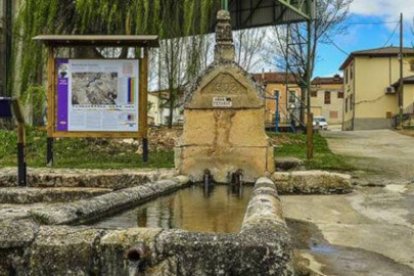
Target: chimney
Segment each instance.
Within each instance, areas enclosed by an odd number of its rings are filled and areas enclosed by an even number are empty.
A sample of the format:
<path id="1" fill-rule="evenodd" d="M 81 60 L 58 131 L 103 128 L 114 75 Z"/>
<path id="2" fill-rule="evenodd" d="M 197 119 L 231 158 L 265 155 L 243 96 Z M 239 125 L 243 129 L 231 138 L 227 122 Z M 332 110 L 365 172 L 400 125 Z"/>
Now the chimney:
<path id="1" fill-rule="evenodd" d="M 215 53 L 214 59 L 215 63 L 220 63 L 233 62 L 235 58 L 235 50 L 233 42 L 232 33 L 231 21 L 229 12 L 224 10 L 220 10 L 217 14 L 216 38 Z"/>

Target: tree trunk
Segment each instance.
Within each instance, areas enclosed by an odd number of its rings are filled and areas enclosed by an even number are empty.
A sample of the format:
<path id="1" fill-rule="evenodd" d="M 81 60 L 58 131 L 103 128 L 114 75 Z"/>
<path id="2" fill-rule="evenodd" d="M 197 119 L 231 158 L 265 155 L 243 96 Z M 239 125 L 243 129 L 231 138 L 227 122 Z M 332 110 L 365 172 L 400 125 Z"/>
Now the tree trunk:
<path id="1" fill-rule="evenodd" d="M 175 101 L 174 88 L 173 89 L 170 85 L 169 98 L 169 113 L 168 124 L 168 128 L 172 128 L 173 124 L 173 120 L 174 104 Z"/>

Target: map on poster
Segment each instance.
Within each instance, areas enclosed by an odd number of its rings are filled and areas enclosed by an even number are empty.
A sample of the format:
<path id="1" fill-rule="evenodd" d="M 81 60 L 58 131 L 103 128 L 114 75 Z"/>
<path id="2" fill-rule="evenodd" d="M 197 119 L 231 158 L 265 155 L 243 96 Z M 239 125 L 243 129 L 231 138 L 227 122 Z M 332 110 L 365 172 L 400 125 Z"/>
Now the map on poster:
<path id="1" fill-rule="evenodd" d="M 121 132 L 134 132 L 138 131 L 139 104 L 138 89 L 138 60 L 88 60 L 66 59 L 57 59 L 57 66 L 58 71 L 57 98 L 57 131 L 66 131 Z"/>

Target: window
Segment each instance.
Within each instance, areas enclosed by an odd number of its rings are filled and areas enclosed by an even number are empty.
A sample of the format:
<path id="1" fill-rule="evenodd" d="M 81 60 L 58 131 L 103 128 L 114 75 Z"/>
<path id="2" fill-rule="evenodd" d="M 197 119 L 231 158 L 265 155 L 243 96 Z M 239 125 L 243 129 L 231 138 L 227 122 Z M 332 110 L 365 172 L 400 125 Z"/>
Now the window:
<path id="1" fill-rule="evenodd" d="M 338 91 L 338 99 L 343 99 L 344 97 L 344 92 L 342 91 Z"/>
<path id="2" fill-rule="evenodd" d="M 350 95 L 349 102 L 350 100 L 349 104 L 350 106 L 350 110 L 353 110 L 353 95 L 354 94 Z"/>
<path id="3" fill-rule="evenodd" d="M 348 69 L 346 68 L 344 72 L 345 82 L 346 83 L 348 83 Z"/>
<path id="4" fill-rule="evenodd" d="M 338 111 L 330 111 L 330 118 L 333 119 L 338 119 Z"/>
<path id="5" fill-rule="evenodd" d="M 411 60 L 410 63 L 410 71 L 413 72 L 414 72 L 414 60 Z"/>
<path id="6" fill-rule="evenodd" d="M 331 104 L 331 92 L 329 91 L 325 91 L 324 99 L 324 103 L 327 104 Z"/>
<path id="7" fill-rule="evenodd" d="M 350 71 L 350 76 L 349 80 L 351 81 L 353 78 L 353 64 L 351 64 Z"/>
<path id="8" fill-rule="evenodd" d="M 296 101 L 296 91 L 289 91 L 289 103 L 295 103 Z"/>
<path id="9" fill-rule="evenodd" d="M 345 112 L 348 112 L 348 98 L 346 98 L 345 103 Z"/>
<path id="10" fill-rule="evenodd" d="M 311 97 L 317 97 L 318 91 L 316 90 L 311 90 Z"/>
<path id="11" fill-rule="evenodd" d="M 386 112 L 386 119 L 392 119 L 393 116 L 391 115 L 393 115 L 392 112 Z"/>

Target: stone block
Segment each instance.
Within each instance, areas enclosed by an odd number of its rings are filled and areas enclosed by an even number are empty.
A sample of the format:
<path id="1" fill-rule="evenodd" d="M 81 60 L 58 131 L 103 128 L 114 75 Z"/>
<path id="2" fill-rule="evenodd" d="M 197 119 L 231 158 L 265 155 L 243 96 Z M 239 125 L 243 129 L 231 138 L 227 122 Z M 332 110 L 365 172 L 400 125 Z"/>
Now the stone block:
<path id="1" fill-rule="evenodd" d="M 146 275 L 158 275 L 153 273 L 154 268 L 159 269 L 159 262 L 163 261 L 158 259 L 157 251 L 155 244 L 156 237 L 162 232 L 162 229 L 144 228 L 131 228 L 133 229 L 119 230 L 112 230 L 107 232 L 100 240 L 100 251 L 99 256 L 101 265 L 101 269 L 100 271 L 101 275 L 128 275 L 131 268 L 126 256 L 126 252 L 131 249 L 138 247 L 145 247 L 147 251 L 148 257 L 146 268 Z"/>
<path id="2" fill-rule="evenodd" d="M 181 153 L 180 170 L 181 174 L 189 175 L 193 181 L 201 181 L 205 169 L 209 169 L 217 182 L 226 183 L 228 182 L 227 176 L 228 172 L 234 172 L 239 169 L 243 169 L 243 181 L 249 182 L 253 182 L 259 177 L 263 175 L 268 171 L 273 171 L 272 163 L 267 163 L 269 147 L 216 147 L 194 146 L 180 148 Z"/>
<path id="3" fill-rule="evenodd" d="M 264 109 L 251 109 L 247 110 L 241 110 L 236 112 L 233 110 L 207 110 L 202 112 L 193 110 L 185 110 L 186 123 L 189 127 L 184 128 L 182 139 L 182 146 L 197 145 L 203 145 L 214 146 L 218 145 L 241 146 L 267 146 L 269 143 L 264 129 Z M 261 116 L 263 120 L 258 120 Z"/>
<path id="4" fill-rule="evenodd" d="M 79 227 L 75 228 L 67 227 L 49 227 L 41 227 L 35 241 L 31 247 L 29 266 L 29 271 L 28 275 L 54 275 L 58 276 L 62 275 L 99 275 L 99 261 L 93 258 L 96 247 L 96 243 L 99 242 L 99 237 L 103 234 L 102 230 L 89 229 L 85 227 Z"/>
<path id="5" fill-rule="evenodd" d="M 295 171 L 291 172 L 277 172 L 272 175 L 272 177 L 275 182 L 278 189 L 279 193 L 284 194 L 337 194 L 348 193 L 352 191 L 351 176 L 344 174 L 321 171 Z"/>

